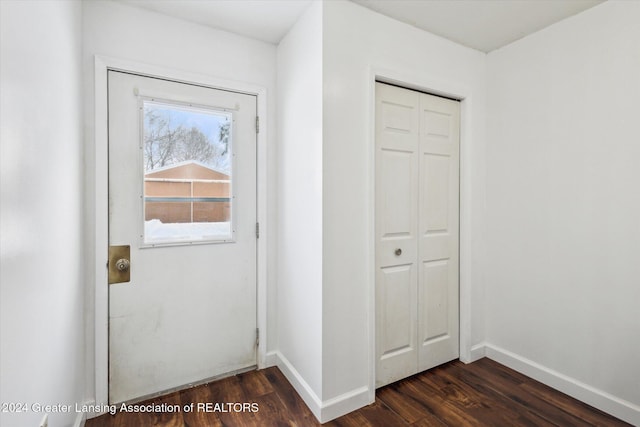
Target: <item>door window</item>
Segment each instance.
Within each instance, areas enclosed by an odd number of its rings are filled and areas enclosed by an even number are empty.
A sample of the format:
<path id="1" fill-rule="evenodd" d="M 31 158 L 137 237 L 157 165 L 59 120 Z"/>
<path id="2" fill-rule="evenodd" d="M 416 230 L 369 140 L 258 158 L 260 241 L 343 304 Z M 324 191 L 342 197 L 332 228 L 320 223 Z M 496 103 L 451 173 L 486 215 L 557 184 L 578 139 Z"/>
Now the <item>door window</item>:
<path id="1" fill-rule="evenodd" d="M 233 217 L 233 187 L 232 183 L 233 161 L 233 112 L 199 106 L 188 105 L 153 99 L 141 99 L 141 145 L 143 164 L 143 212 L 144 220 L 143 245 L 154 246 L 166 244 L 232 241 L 234 236 Z"/>

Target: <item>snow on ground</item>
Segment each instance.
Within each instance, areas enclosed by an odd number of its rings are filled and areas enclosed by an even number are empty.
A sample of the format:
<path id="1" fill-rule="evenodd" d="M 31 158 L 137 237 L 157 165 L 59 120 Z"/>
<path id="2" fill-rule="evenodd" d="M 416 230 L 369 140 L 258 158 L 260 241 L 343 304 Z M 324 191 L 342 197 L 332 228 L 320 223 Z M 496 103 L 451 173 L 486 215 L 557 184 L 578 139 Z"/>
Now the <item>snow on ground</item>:
<path id="1" fill-rule="evenodd" d="M 187 241 L 220 240 L 225 240 L 231 238 L 230 222 L 208 222 L 186 223 L 163 223 L 157 219 L 145 221 L 145 243 L 166 243 L 176 241 L 182 242 Z"/>

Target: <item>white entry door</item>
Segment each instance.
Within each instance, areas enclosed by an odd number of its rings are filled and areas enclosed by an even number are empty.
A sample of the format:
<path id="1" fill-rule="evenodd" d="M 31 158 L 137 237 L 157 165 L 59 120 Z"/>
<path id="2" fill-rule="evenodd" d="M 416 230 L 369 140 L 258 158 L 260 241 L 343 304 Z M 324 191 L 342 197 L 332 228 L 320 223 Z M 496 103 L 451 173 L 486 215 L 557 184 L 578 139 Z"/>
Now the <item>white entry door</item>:
<path id="1" fill-rule="evenodd" d="M 382 386 L 459 357 L 459 267 L 458 263 L 459 209 L 459 102 L 381 83 L 376 83 L 376 332 L 376 386 Z"/>
<path id="2" fill-rule="evenodd" d="M 130 245 L 130 258 L 110 261 L 110 266 L 130 274 L 129 281 L 109 285 L 109 402 L 115 403 L 137 399 L 256 365 L 256 96 L 114 71 L 108 71 L 109 119 L 109 247 Z"/>

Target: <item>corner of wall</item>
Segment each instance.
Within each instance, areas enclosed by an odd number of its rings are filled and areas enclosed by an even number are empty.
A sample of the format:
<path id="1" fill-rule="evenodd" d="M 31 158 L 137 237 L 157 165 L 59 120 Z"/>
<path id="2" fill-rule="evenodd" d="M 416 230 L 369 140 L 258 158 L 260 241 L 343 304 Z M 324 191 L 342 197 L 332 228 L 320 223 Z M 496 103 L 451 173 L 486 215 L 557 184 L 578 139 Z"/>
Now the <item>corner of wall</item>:
<path id="1" fill-rule="evenodd" d="M 280 370 L 298 393 L 314 415 L 318 420 L 322 420 L 322 403 L 319 397 L 305 379 L 284 355 L 278 351 L 275 354 L 275 364 Z"/>
<path id="2" fill-rule="evenodd" d="M 316 415 L 320 418 L 322 379 L 322 216 L 322 3 L 312 2 L 277 47 L 278 101 L 278 260 L 277 323 L 278 343 L 276 352 L 278 365 Z"/>

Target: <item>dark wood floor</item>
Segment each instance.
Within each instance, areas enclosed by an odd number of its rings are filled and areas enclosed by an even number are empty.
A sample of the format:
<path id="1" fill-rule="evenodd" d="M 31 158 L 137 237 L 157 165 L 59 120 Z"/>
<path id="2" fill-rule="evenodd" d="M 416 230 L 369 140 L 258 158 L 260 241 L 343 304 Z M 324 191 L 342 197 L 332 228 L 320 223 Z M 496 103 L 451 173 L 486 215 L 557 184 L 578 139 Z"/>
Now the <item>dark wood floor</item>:
<path id="1" fill-rule="evenodd" d="M 323 425 L 326 426 L 522 426 L 630 426 L 598 410 L 488 359 L 482 359 L 469 365 L 454 361 L 377 390 L 375 403 Z M 143 427 L 147 426 L 186 427 L 221 426 L 316 426 L 320 425 L 277 367 L 259 371 L 254 371 L 231 377 L 209 384 L 175 393 L 153 400 L 153 404 L 180 405 L 214 403 L 256 403 L 258 411 L 234 412 L 232 408 L 218 406 L 218 410 L 232 410 L 228 412 L 212 412 L 202 411 L 148 414 L 130 413 L 119 413 L 114 416 L 106 415 L 87 421 L 86 427 Z"/>

